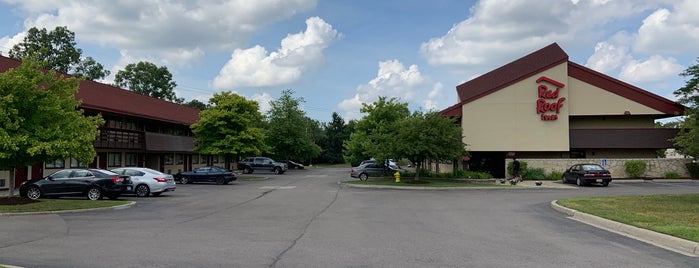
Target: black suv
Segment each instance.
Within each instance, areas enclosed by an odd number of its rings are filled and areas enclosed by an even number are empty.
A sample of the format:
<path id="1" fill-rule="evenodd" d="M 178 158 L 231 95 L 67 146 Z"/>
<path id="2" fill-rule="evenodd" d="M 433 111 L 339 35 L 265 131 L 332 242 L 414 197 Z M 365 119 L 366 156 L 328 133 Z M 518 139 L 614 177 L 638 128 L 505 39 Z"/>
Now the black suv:
<path id="1" fill-rule="evenodd" d="M 238 170 L 242 170 L 243 172 L 248 174 L 252 173 L 256 170 L 261 170 L 274 172 L 276 174 L 282 174 L 288 170 L 287 164 L 274 161 L 270 158 L 266 157 L 248 157 L 238 162 L 237 167 Z"/>

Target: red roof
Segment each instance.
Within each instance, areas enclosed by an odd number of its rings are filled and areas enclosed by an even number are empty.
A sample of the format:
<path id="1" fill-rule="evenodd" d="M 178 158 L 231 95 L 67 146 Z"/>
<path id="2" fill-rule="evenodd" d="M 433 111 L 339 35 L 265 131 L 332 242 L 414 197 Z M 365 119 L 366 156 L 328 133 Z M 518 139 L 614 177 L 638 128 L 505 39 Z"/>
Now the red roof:
<path id="1" fill-rule="evenodd" d="M 444 116 L 457 117 L 462 116 L 462 109 L 463 105 L 490 94 L 562 63 L 568 63 L 568 75 L 577 79 L 652 108 L 672 116 L 683 114 L 685 107 L 681 105 L 621 81 L 572 62 L 568 61 L 568 55 L 557 44 L 554 43 L 543 48 L 485 74 L 457 86 L 457 91 L 460 102 L 439 112 Z"/>
<path id="2" fill-rule="evenodd" d="M 92 81 L 85 80 L 80 82 L 79 90 L 75 97 L 82 101 L 80 108 L 92 110 L 100 112 L 106 112 L 178 124 L 185 125 L 190 125 L 199 119 L 199 110 L 194 108 L 139 94 L 110 85 Z M 11 68 L 15 68 L 20 65 L 19 61 L 2 56 L 0 56 L 0 72 L 5 72 Z"/>

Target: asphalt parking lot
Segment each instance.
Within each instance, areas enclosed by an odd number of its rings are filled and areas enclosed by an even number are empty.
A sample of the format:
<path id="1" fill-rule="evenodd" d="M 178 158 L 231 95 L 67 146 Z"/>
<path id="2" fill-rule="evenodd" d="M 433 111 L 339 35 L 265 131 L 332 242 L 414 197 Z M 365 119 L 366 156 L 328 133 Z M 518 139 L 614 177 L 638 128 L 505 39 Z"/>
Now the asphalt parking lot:
<path id="1" fill-rule="evenodd" d="M 550 207 L 551 200 L 579 196 L 601 196 L 634 194 L 699 193 L 699 181 L 669 182 L 632 181 L 612 184 L 608 187 L 577 187 L 573 185 L 545 188 L 448 190 L 442 191 L 350 188 L 337 183 L 349 179 L 349 169 L 327 168 L 290 171 L 283 175 L 264 174 L 270 179 L 255 181 L 239 180 L 230 185 L 199 184 L 179 185 L 176 191 L 158 197 L 140 198 L 128 196 L 122 199 L 136 201 L 137 205 L 126 209 L 73 213 L 0 217 L 0 263 L 28 267 L 365 267 L 698 267 L 699 259 L 687 256 L 576 221 Z"/>

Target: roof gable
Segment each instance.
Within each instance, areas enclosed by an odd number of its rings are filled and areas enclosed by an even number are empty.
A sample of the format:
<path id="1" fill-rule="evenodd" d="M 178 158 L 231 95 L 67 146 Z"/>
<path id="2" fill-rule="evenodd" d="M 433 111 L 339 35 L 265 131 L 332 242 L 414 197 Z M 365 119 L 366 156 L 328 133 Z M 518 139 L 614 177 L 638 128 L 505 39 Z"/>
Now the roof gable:
<path id="1" fill-rule="evenodd" d="M 74 97 L 82 102 L 80 107 L 84 109 L 88 109 L 100 112 L 107 112 L 155 120 L 184 125 L 190 125 L 198 120 L 199 116 L 199 110 L 194 108 L 143 95 L 106 84 L 88 80 L 84 80 L 80 82 L 78 93 Z M 21 62 L 4 56 L 0 56 L 0 72 L 4 72 L 8 70 L 19 66 Z"/>
<path id="2" fill-rule="evenodd" d="M 669 116 L 683 115 L 685 107 L 679 104 L 629 84 L 569 61 L 568 56 L 556 43 L 552 44 L 505 65 L 462 84 L 456 87 L 460 102 L 439 112 L 444 116 L 457 117 L 462 116 L 462 106 L 473 101 L 516 83 L 531 76 L 563 63 L 568 63 L 568 76 L 575 78 L 651 108 L 662 112 Z"/>

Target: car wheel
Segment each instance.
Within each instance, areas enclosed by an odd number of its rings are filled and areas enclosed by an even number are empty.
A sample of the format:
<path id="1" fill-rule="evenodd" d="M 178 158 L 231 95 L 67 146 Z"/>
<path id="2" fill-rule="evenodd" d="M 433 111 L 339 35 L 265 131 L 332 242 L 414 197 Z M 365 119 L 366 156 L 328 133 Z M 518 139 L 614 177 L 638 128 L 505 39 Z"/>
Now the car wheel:
<path id="1" fill-rule="evenodd" d="M 564 185 L 565 183 L 566 185 L 567 181 L 564 175 L 563 177 L 562 175 L 561 180 Z"/>
<path id="2" fill-rule="evenodd" d="M 607 187 L 609 184 L 609 182 L 602 182 L 602 186 L 605 187 Z"/>
<path id="3" fill-rule="evenodd" d="M 136 185 L 135 192 L 138 197 L 146 197 L 149 195 L 150 191 L 148 186 L 144 184 L 141 184 L 137 186 Z"/>
<path id="4" fill-rule="evenodd" d="M 180 180 L 180 183 L 183 184 L 188 184 L 190 183 L 188 179 L 186 177 L 182 177 Z"/>
<path id="5" fill-rule="evenodd" d="M 583 186 L 583 183 L 581 179 L 579 178 L 577 178 L 576 181 L 576 185 L 579 186 Z"/>
<path id="6" fill-rule="evenodd" d="M 100 189 L 96 187 L 91 187 L 87 192 L 87 198 L 90 200 L 100 200 L 103 196 L 102 192 Z"/>
<path id="7" fill-rule="evenodd" d="M 282 172 L 281 173 L 281 168 L 278 168 L 278 167 L 274 169 L 274 174 L 277 175 L 281 174 Z"/>
<path id="8" fill-rule="evenodd" d="M 247 167 L 244 169 L 244 173 L 248 174 L 252 174 L 253 173 L 253 169 L 249 167 Z"/>
<path id="9" fill-rule="evenodd" d="M 216 180 L 216 184 L 221 185 L 222 185 L 226 182 L 225 181 L 224 177 L 220 176 L 222 177 L 217 177 Z"/>
<path id="10" fill-rule="evenodd" d="M 359 179 L 362 181 L 366 181 L 368 179 L 368 175 L 365 173 L 363 173 L 359 175 Z"/>
<path id="11" fill-rule="evenodd" d="M 30 186 L 32 187 L 28 188 L 26 195 L 26 197 L 32 200 L 36 200 L 40 198 L 41 196 L 41 190 L 36 186 Z"/>
<path id="12" fill-rule="evenodd" d="M 156 193 L 152 193 L 151 195 L 155 197 L 157 197 L 161 195 L 162 193 L 163 192 L 160 192 Z"/>

